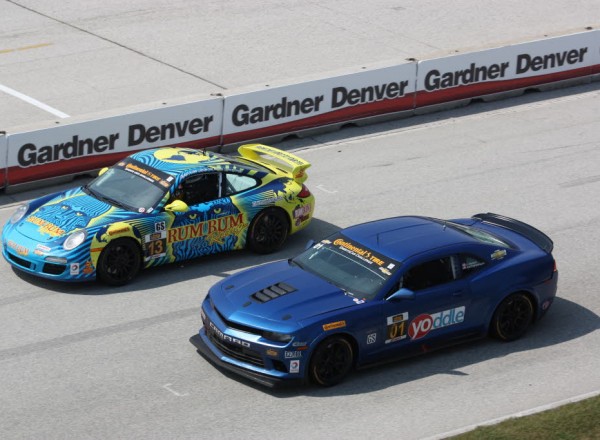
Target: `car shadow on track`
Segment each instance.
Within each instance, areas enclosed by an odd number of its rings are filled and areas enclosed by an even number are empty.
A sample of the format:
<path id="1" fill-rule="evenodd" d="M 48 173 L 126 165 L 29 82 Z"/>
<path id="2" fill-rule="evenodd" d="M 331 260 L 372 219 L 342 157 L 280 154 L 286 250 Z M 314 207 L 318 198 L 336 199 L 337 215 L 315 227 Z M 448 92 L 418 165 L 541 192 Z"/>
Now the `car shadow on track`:
<path id="1" fill-rule="evenodd" d="M 173 284 L 200 278 L 206 276 L 219 276 L 223 278 L 236 271 L 277 260 L 291 258 L 303 251 L 310 240 L 318 240 L 339 230 L 340 227 L 322 220 L 315 217 L 307 228 L 289 237 L 283 248 L 279 251 L 271 254 L 259 255 L 247 250 L 232 251 L 152 268 L 141 271 L 133 281 L 125 286 L 115 287 L 104 285 L 99 282 L 84 282 L 80 283 L 64 282 L 42 279 L 14 269 L 14 273 L 24 281 L 33 285 L 53 292 L 84 295 L 101 295 L 114 294 L 166 287 Z"/>
<path id="2" fill-rule="evenodd" d="M 600 328 L 600 317 L 593 312 L 571 301 L 561 298 L 557 298 L 545 317 L 534 325 L 522 339 L 509 343 L 501 342 L 490 338 L 486 338 L 411 358 L 396 361 L 367 369 L 354 372 L 342 383 L 330 388 L 321 388 L 313 385 L 297 386 L 280 389 L 269 389 L 248 382 L 250 386 L 279 398 L 289 398 L 301 395 L 313 397 L 325 397 L 362 394 L 373 392 L 439 374 L 458 376 L 469 376 L 469 372 L 461 371 L 472 365 L 521 352 L 534 350 L 559 344 L 579 338 Z M 243 382 L 248 381 L 236 377 L 232 377 Z"/>

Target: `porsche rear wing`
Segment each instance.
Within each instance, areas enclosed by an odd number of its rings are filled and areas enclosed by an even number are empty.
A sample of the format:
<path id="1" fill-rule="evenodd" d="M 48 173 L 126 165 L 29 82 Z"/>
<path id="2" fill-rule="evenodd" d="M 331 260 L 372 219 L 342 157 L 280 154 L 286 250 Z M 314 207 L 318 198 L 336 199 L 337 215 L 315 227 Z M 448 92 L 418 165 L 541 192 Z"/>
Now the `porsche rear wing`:
<path id="1" fill-rule="evenodd" d="M 551 253 L 553 249 L 553 241 L 544 233 L 530 225 L 520 221 L 504 216 L 492 213 L 481 213 L 472 216 L 473 219 L 477 219 L 487 223 L 505 228 L 515 232 L 529 239 L 542 249 L 548 253 Z"/>
<path id="2" fill-rule="evenodd" d="M 238 151 L 241 156 L 246 159 L 264 165 L 292 178 L 299 183 L 303 183 L 307 178 L 305 171 L 310 165 L 310 163 L 292 154 L 276 148 L 260 144 L 246 144 L 239 147 Z"/>

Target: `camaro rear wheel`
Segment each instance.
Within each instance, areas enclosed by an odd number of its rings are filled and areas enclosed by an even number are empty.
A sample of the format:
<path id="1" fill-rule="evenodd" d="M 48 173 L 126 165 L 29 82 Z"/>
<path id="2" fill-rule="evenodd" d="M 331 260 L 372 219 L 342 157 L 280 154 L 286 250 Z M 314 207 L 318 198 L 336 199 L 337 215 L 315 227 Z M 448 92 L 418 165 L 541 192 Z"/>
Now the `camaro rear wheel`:
<path id="1" fill-rule="evenodd" d="M 251 250 L 258 253 L 264 254 L 273 252 L 281 248 L 287 237 L 289 232 L 289 224 L 285 215 L 281 210 L 275 209 L 268 209 L 261 212 L 255 217 L 250 226 L 248 234 L 248 245 Z"/>
<path id="2" fill-rule="evenodd" d="M 139 271 L 141 266 L 141 255 L 136 243 L 128 239 L 118 239 L 109 243 L 104 249 L 100 255 L 98 262 L 97 273 L 98 278 L 103 282 L 110 285 L 117 286 L 125 285 L 133 279 Z"/>
<path id="3" fill-rule="evenodd" d="M 525 293 L 513 293 L 504 299 L 497 308 L 493 316 L 490 328 L 492 336 L 505 341 L 513 341 L 523 336 L 532 322 L 534 310 L 531 299 Z"/>
<path id="4" fill-rule="evenodd" d="M 327 387 L 335 385 L 343 381 L 343 380 L 353 367 L 353 349 L 351 344 L 346 338 L 339 336 L 333 336 L 320 343 L 313 354 L 309 366 L 309 377 L 316 384 Z"/>

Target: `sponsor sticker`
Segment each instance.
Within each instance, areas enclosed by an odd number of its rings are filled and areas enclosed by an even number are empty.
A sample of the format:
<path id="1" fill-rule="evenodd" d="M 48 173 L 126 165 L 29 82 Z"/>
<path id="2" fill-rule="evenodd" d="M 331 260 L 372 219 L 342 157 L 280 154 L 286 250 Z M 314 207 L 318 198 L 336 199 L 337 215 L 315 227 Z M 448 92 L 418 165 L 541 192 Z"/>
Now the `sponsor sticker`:
<path id="1" fill-rule="evenodd" d="M 346 327 L 346 321 L 344 320 L 340 321 L 339 321 L 326 324 L 323 325 L 323 330 L 326 331 Z"/>
<path id="2" fill-rule="evenodd" d="M 367 343 L 368 345 L 373 344 L 376 342 L 377 338 L 377 333 L 372 333 L 367 335 Z"/>
<path id="3" fill-rule="evenodd" d="M 23 256 L 27 256 L 29 254 L 29 250 L 25 247 L 11 240 L 7 241 L 7 246 L 16 251 L 19 255 Z"/>
<path id="4" fill-rule="evenodd" d="M 422 314 L 413 319 L 409 326 L 408 333 L 411 339 L 419 339 L 427 335 L 430 331 L 449 326 L 461 323 L 464 321 L 465 315 L 465 306 L 459 307 L 432 314 Z"/>
<path id="5" fill-rule="evenodd" d="M 79 275 L 80 271 L 80 264 L 78 263 L 71 263 L 70 266 L 70 275 Z"/>
<path id="6" fill-rule="evenodd" d="M 279 356 L 278 355 L 278 351 L 272 349 L 268 349 L 266 352 L 267 355 L 273 357 Z"/>
<path id="7" fill-rule="evenodd" d="M 284 355 L 286 359 L 298 358 L 302 357 L 302 352 L 300 351 L 286 351 L 285 350 Z"/>
<path id="8" fill-rule="evenodd" d="M 289 372 L 292 373 L 299 373 L 300 369 L 300 360 L 291 360 L 290 363 Z"/>

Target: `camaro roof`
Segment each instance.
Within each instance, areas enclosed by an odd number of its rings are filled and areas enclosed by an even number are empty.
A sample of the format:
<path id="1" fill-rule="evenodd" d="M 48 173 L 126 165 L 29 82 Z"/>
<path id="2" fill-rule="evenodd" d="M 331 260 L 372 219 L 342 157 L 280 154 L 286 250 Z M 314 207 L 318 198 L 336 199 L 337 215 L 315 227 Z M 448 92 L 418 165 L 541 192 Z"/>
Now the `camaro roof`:
<path id="1" fill-rule="evenodd" d="M 375 221 L 354 226 L 344 229 L 342 233 L 352 239 L 361 243 L 374 250 L 401 262 L 412 256 L 431 249 L 464 243 L 478 243 L 474 238 L 451 227 L 446 227 L 443 220 L 414 216 L 404 216 Z"/>

